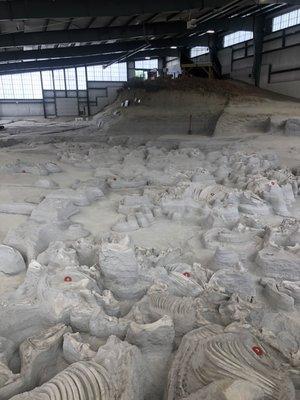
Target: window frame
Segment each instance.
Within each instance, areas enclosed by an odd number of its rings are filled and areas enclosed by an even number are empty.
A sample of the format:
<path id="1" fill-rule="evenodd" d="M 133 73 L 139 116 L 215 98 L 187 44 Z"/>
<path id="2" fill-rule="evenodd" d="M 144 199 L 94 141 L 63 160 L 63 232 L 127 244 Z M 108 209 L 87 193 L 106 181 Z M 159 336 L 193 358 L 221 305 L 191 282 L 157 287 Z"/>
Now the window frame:
<path id="1" fill-rule="evenodd" d="M 43 95 L 41 77 L 40 71 L 36 72 L 29 72 L 17 74 L 6 74 L 0 75 L 0 100 L 43 100 Z"/>
<path id="2" fill-rule="evenodd" d="M 253 31 L 239 30 L 241 31 L 238 31 L 225 35 L 223 39 L 223 48 L 226 48 L 234 46 L 241 43 L 244 43 L 250 40 L 253 40 Z"/>
<path id="3" fill-rule="evenodd" d="M 157 70 L 158 68 L 158 58 L 153 58 L 155 59 L 145 59 L 134 61 L 134 69 L 137 70 L 147 70 L 145 71 L 153 70 Z"/>
<path id="4" fill-rule="evenodd" d="M 206 54 L 209 54 L 209 47 L 205 46 L 195 46 L 190 49 L 190 56 L 191 58 L 195 58 Z"/>
<path id="5" fill-rule="evenodd" d="M 115 63 L 107 67 L 103 65 L 93 65 L 87 66 L 87 81 L 110 82 L 125 82 L 128 80 L 127 71 L 127 62 L 121 63 Z"/>
<path id="6" fill-rule="evenodd" d="M 298 9 L 287 12 L 277 16 L 272 19 L 272 32 L 277 32 L 284 29 L 295 26 L 300 24 L 300 8 L 298 8 Z"/>

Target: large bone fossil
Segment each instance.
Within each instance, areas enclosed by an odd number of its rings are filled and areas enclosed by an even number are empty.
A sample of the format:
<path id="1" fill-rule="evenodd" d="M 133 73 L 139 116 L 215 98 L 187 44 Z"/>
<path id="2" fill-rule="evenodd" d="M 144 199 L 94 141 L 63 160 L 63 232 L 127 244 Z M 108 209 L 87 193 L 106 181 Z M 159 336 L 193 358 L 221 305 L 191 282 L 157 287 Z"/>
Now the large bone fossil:
<path id="1" fill-rule="evenodd" d="M 140 378 L 141 366 L 141 354 L 137 347 L 133 346 L 126 342 L 122 342 L 112 335 L 105 345 L 101 347 L 93 360 L 75 362 L 58 374 L 48 382 L 34 389 L 30 392 L 24 393 L 13 397 L 12 400 L 101 400 L 110 400 L 114 399 L 127 400 L 140 400 L 143 396 L 142 379 Z"/>
<path id="2" fill-rule="evenodd" d="M 259 395 L 248 398 L 250 399 L 291 400 L 295 398 L 294 388 L 292 382 L 288 377 L 287 372 L 276 353 L 272 349 L 261 342 L 247 331 L 240 328 L 232 331 L 225 330 L 219 325 L 208 325 L 188 333 L 183 339 L 175 358 L 169 374 L 168 391 L 168 400 L 190 399 L 199 398 L 191 396 L 196 393 L 199 397 L 211 383 L 221 381 L 231 385 L 236 381 L 244 381 L 246 387 L 249 382 L 251 388 L 256 387 Z M 228 400 L 232 397 L 226 397 L 226 391 L 224 398 Z M 215 400 L 220 397 L 210 397 Z"/>

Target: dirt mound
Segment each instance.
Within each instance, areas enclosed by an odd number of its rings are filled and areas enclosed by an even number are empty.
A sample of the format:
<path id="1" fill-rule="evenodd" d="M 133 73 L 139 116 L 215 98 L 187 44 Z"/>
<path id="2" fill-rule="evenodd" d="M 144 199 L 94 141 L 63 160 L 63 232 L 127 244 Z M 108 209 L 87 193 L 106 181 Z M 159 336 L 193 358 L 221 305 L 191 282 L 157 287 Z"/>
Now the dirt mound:
<path id="1" fill-rule="evenodd" d="M 211 95 L 224 96 L 228 98 L 232 98 L 241 97 L 245 99 L 249 96 L 251 97 L 266 98 L 277 100 L 290 100 L 288 97 L 261 89 L 249 84 L 237 81 L 229 80 L 220 80 L 183 76 L 177 79 L 161 78 L 153 80 L 145 80 L 135 79 L 130 81 L 125 85 L 125 89 L 143 89 L 148 92 L 155 92 L 161 90 L 167 90 L 194 91 L 203 95 Z"/>
<path id="2" fill-rule="evenodd" d="M 150 137 L 168 135 L 184 135 L 191 131 L 193 135 L 227 135 L 265 130 L 266 122 L 275 109 L 278 114 L 286 112 L 290 113 L 295 112 L 299 108 L 299 104 L 291 101 L 284 96 L 274 95 L 246 84 L 232 81 L 223 81 L 198 78 L 183 77 L 175 80 L 169 79 L 158 79 L 151 81 L 132 80 L 120 92 L 118 98 L 115 103 L 108 107 L 94 118 L 98 126 L 110 136 L 123 135 L 146 135 Z"/>

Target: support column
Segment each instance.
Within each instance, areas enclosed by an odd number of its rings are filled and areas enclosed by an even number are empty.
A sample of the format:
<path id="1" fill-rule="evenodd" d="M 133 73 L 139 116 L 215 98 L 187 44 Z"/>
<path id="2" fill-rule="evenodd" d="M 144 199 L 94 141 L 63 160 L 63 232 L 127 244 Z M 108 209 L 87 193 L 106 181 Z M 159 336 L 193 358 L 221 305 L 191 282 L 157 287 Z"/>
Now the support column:
<path id="1" fill-rule="evenodd" d="M 127 76 L 128 80 L 135 78 L 135 62 L 133 61 L 128 61 L 127 64 Z"/>
<path id="2" fill-rule="evenodd" d="M 218 52 L 222 47 L 222 40 L 223 40 L 219 35 L 215 33 L 216 34 L 211 34 L 209 38 L 209 50 L 212 67 L 214 71 L 214 75 L 219 79 L 222 79 L 222 66 L 219 60 L 218 56 Z"/>
<path id="3" fill-rule="evenodd" d="M 180 50 L 180 64 L 190 64 L 192 61 L 190 55 L 190 48 L 184 47 L 183 46 Z"/>
<path id="4" fill-rule="evenodd" d="M 90 117 L 91 116 L 90 101 L 89 93 L 88 78 L 87 66 L 85 64 L 85 68 L 86 84 L 87 100 L 87 105 L 88 117 Z"/>
<path id="5" fill-rule="evenodd" d="M 42 74 L 41 70 L 40 73 L 40 78 L 41 84 L 42 94 L 43 110 L 44 117 L 45 119 L 47 118 L 46 109 L 45 99 L 44 88 Z"/>
<path id="6" fill-rule="evenodd" d="M 254 54 L 253 69 L 252 73 L 255 85 L 255 86 L 259 87 L 260 85 L 261 67 L 262 63 L 263 49 L 263 43 L 265 27 L 265 17 L 263 15 L 255 17 L 254 22 L 253 34 L 254 36 Z"/>

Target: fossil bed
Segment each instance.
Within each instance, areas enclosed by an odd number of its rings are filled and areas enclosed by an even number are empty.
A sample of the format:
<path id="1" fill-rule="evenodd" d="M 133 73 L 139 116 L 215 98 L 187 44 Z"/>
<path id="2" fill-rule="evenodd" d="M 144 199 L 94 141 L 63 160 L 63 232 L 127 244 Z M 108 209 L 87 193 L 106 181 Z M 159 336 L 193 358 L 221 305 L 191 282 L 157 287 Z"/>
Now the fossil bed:
<path id="1" fill-rule="evenodd" d="M 152 83 L 124 90 L 113 104 L 89 121 L 27 119 L 20 121 L 3 121 L 6 129 L 0 132 L 0 400 L 99 400 L 266 400 L 300 400 L 300 248 L 299 244 L 300 192 L 300 103 L 238 84 L 184 80 Z M 188 135 L 190 113 L 192 117 L 192 135 Z M 131 105 L 125 109 L 120 106 L 127 98 Z"/>

